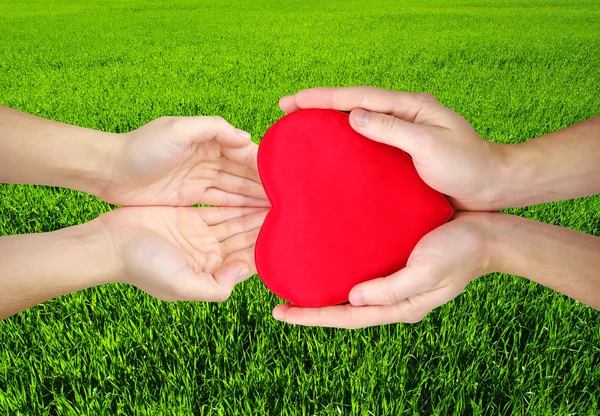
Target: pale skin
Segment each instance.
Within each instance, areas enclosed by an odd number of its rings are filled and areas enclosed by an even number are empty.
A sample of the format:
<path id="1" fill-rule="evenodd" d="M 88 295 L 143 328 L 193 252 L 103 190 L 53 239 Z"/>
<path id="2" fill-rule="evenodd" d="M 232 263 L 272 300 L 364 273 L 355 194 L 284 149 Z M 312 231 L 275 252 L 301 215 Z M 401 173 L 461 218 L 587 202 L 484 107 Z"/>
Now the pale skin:
<path id="1" fill-rule="evenodd" d="M 350 328 L 357 328 L 399 322 L 412 323 L 420 321 L 429 311 L 452 300 L 475 278 L 489 272 L 502 272 L 525 277 L 600 310 L 600 238 L 566 229 L 495 212 L 500 209 L 600 194 L 600 116 L 562 130 L 518 145 L 503 145 L 486 141 L 477 134 L 463 117 L 442 105 L 430 94 L 394 92 L 367 87 L 321 88 L 306 90 L 280 100 L 280 108 L 287 113 L 304 108 L 328 108 L 350 112 L 351 127 L 366 137 L 400 148 L 410 154 L 420 175 L 429 186 L 445 194 L 458 212 L 451 221 L 424 237 L 415 248 L 405 268 L 391 275 L 356 285 L 349 294 L 349 304 L 324 308 L 303 308 L 281 304 L 272 311 L 275 318 L 293 324 Z"/>
<path id="2" fill-rule="evenodd" d="M 131 132 L 119 134 L 96 131 L 48 120 L 5 107 L 0 106 L 0 183 L 49 185 L 74 189 L 94 195 L 112 204 L 126 206 L 158 205 L 187 206 L 200 203 L 209 205 L 269 207 L 269 203 L 260 182 L 256 162 L 258 146 L 250 140 L 249 134 L 235 128 L 221 117 L 161 117 Z"/>
<path id="3" fill-rule="evenodd" d="M 61 295 L 108 283 L 124 283 L 131 284 L 159 299 L 167 301 L 203 301 L 222 302 L 228 298 L 236 284 L 255 274 L 254 247 L 258 231 L 266 214 L 266 209 L 255 208 L 139 207 L 118 209 L 107 213 L 88 223 L 48 233 L 2 237 L 0 243 L 2 258 L 0 265 L 0 320 L 27 308 Z"/>
<path id="4" fill-rule="evenodd" d="M 88 223 L 48 233 L 0 237 L 0 320 L 51 298 L 86 288 L 112 282 L 129 283 L 160 299 L 167 300 L 225 301 L 236 284 L 255 274 L 253 250 L 257 235 L 269 205 L 260 182 L 256 165 L 257 145 L 252 142 L 248 133 L 236 129 L 220 117 L 166 117 L 155 120 L 129 133 L 119 134 L 106 133 L 46 120 L 4 107 L 0 107 L 0 182 L 60 186 L 87 192 L 111 203 L 130 207 L 113 210 Z M 221 205 L 221 208 L 195 208 L 190 205 L 197 204 Z"/>

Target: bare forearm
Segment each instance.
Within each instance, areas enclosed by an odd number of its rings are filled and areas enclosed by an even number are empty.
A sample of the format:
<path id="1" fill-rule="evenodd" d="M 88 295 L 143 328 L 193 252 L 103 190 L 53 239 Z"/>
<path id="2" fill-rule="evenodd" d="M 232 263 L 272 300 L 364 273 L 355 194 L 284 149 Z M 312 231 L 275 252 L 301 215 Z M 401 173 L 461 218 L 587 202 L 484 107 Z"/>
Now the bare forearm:
<path id="1" fill-rule="evenodd" d="M 110 173 L 106 170 L 111 154 L 111 134 L 48 120 L 5 107 L 0 106 L 0 182 L 22 184 L 35 184 L 65 187 L 95 194 L 104 186 Z"/>
<path id="2" fill-rule="evenodd" d="M 115 264 L 114 257 L 110 250 L 110 243 L 101 231 L 88 223 L 49 233 L 0 237 L 0 319 L 10 316 L 27 308 L 58 296 L 113 281 L 115 274 L 113 264 Z"/>
<path id="3" fill-rule="evenodd" d="M 518 217 L 501 214 L 493 214 L 494 255 L 493 270 L 525 277 L 595 308 L 600 310 L 600 238 L 571 230 Z"/>
<path id="4" fill-rule="evenodd" d="M 600 116 L 598 116 L 567 128 L 521 144 L 504 146 L 507 162 L 502 187 L 500 208 L 523 206 L 541 203 L 576 198 L 600 193 Z"/>

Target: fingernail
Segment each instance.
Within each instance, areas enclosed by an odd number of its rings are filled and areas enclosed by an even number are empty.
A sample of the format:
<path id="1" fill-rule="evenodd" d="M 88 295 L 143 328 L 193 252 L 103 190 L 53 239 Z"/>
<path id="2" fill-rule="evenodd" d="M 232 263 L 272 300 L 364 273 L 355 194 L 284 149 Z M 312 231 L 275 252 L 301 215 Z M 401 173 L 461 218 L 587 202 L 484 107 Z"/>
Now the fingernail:
<path id="1" fill-rule="evenodd" d="M 237 278 L 237 282 L 239 283 L 245 280 L 249 272 L 249 270 L 248 268 L 244 268 L 238 273 Z"/>
<path id="2" fill-rule="evenodd" d="M 251 134 L 245 131 L 236 128 L 236 133 L 237 131 L 238 135 L 246 139 L 250 139 L 251 138 Z"/>
<path id="3" fill-rule="evenodd" d="M 370 119 L 371 115 L 371 113 L 362 109 L 357 109 L 352 113 L 352 117 L 354 122 L 357 126 L 366 126 L 368 123 Z"/>
<path id="4" fill-rule="evenodd" d="M 366 305 L 366 303 L 364 299 L 364 294 L 360 291 L 359 290 L 352 292 L 350 295 L 350 303 L 355 306 L 362 306 Z"/>

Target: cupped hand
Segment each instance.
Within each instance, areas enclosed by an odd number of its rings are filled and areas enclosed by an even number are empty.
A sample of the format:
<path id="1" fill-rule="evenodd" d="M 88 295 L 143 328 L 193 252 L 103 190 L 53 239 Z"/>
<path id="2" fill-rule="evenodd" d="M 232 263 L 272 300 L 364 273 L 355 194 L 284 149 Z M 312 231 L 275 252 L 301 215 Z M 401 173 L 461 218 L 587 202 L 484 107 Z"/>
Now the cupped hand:
<path id="1" fill-rule="evenodd" d="M 97 196 L 110 203 L 126 206 L 158 205 L 177 206 L 189 206 L 195 204 L 204 204 L 222 206 L 241 206 L 268 207 L 269 203 L 261 184 L 257 169 L 257 145 L 251 141 L 249 134 L 235 128 L 221 117 L 161 117 L 133 131 L 114 136 L 112 156 L 106 163 L 108 183 Z"/>
<path id="2" fill-rule="evenodd" d="M 256 208 L 134 207 L 118 209 L 107 213 L 94 220 L 108 235 L 113 250 L 117 281 L 134 285 L 152 296 L 167 301 L 184 300 L 207 301 L 223 301 L 228 298 L 234 286 L 255 273 L 254 248 L 258 233 L 268 210 Z"/>
<path id="3" fill-rule="evenodd" d="M 389 276 L 368 281 L 355 286 L 349 294 L 350 303 L 326 308 L 303 308 L 285 304 L 277 306 L 272 313 L 275 319 L 289 323 L 310 326 L 322 326 L 344 328 L 358 328 L 393 323 L 414 323 L 420 321 L 433 309 L 446 303 L 459 295 L 470 282 L 479 276 L 493 271 L 495 267 L 492 247 L 494 239 L 493 226 L 493 216 L 503 214 L 483 213 L 457 213 L 451 221 L 427 234 L 417 245 L 411 255 L 405 268 Z"/>
<path id="4" fill-rule="evenodd" d="M 366 87 L 347 87 L 343 88 L 319 88 L 304 90 L 280 100 L 280 107 L 286 113 L 306 108 L 325 108 L 350 112 L 350 122 L 353 129 L 370 139 L 400 148 L 410 155 L 420 176 L 429 186 L 446 195 L 456 209 L 474 211 L 493 211 L 507 207 L 500 200 L 510 182 L 505 180 L 507 166 L 504 145 L 483 140 L 462 116 L 442 105 L 431 94 L 398 92 Z"/>

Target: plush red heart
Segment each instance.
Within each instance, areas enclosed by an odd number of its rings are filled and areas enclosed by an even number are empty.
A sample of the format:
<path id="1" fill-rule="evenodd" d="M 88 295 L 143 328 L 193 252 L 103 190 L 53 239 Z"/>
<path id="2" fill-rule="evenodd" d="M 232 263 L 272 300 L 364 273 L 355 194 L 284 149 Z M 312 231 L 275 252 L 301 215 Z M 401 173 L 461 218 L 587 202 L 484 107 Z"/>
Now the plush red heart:
<path id="1" fill-rule="evenodd" d="M 258 272 L 265 285 L 278 296 L 298 306 L 313 307 L 328 306 L 346 302 L 352 286 L 367 280 L 388 275 L 404 267 L 413 248 L 424 235 L 447 221 L 454 211 L 443 195 L 426 185 L 419 176 L 410 157 L 399 149 L 367 139 L 350 128 L 348 114 L 332 110 L 310 109 L 293 112 L 277 121 L 266 133 L 259 147 L 258 164 L 261 179 L 272 206 L 262 227 L 256 244 L 255 255 Z"/>

